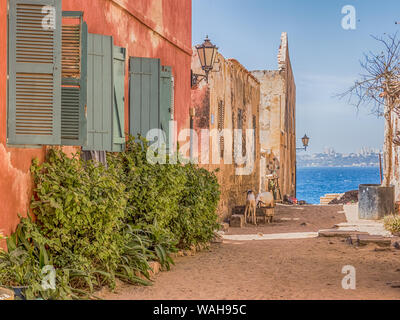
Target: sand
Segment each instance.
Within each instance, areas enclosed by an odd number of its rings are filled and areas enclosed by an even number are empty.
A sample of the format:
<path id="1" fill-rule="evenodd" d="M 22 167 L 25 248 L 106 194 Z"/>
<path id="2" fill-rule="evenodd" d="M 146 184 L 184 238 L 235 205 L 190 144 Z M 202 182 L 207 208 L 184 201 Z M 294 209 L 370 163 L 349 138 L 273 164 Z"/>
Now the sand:
<path id="1" fill-rule="evenodd" d="M 144 287 L 123 285 L 119 287 L 115 293 L 108 293 L 103 297 L 107 299 L 161 300 L 190 299 L 204 300 L 209 299 L 260 300 L 279 299 L 315 299 L 319 300 L 330 299 L 400 299 L 400 250 L 392 249 L 384 250 L 371 246 L 356 248 L 345 243 L 343 239 L 317 238 L 313 239 L 248 241 L 225 241 L 221 244 L 213 244 L 209 251 L 199 252 L 196 256 L 176 258 L 176 265 L 168 272 L 162 272 L 155 277 L 154 286 Z M 284 221 L 270 225 L 255 227 L 251 226 L 241 229 L 230 229 L 229 234 L 273 233 L 294 232 L 313 232 L 331 227 L 335 224 L 346 221 L 341 206 L 307 206 L 300 210 L 293 207 L 278 207 L 276 214 L 277 219 L 285 217 Z M 342 268 L 347 265 L 355 266 L 356 272 L 356 290 L 344 290 L 341 285 L 343 277 Z"/>

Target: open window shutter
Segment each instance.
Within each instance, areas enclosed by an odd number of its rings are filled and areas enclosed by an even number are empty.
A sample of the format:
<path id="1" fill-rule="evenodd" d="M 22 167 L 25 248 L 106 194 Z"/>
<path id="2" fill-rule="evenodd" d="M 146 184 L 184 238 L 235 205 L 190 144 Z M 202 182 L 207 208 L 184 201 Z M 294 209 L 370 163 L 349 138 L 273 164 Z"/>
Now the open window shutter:
<path id="1" fill-rule="evenodd" d="M 62 78 L 61 113 L 61 131 L 62 145 L 84 146 L 87 142 L 87 121 L 85 113 L 85 109 L 87 101 L 87 40 L 88 34 L 87 25 L 82 19 L 82 12 L 63 12 L 63 17 L 66 18 L 66 22 L 62 27 Z M 78 20 L 78 22 L 71 21 L 71 19 Z"/>
<path id="2" fill-rule="evenodd" d="M 112 152 L 119 152 L 124 151 L 125 145 L 124 116 L 124 110 L 125 100 L 124 96 L 125 80 L 125 69 L 126 49 L 114 46 L 113 59 L 114 90 L 113 117 L 113 141 Z"/>
<path id="3" fill-rule="evenodd" d="M 83 146 L 83 150 L 104 151 L 112 151 L 112 112 L 114 95 L 113 91 L 113 37 L 88 33 L 88 50 L 87 101 L 87 126 L 88 130 L 87 137 L 87 145 Z"/>
<path id="4" fill-rule="evenodd" d="M 159 128 L 160 85 L 160 59 L 132 57 L 130 59 L 130 134 L 136 137 L 139 133 L 142 137 L 146 137 L 148 131 L 151 129 Z"/>
<path id="5" fill-rule="evenodd" d="M 172 107 L 173 109 L 172 100 L 172 92 L 173 88 L 172 83 L 172 71 L 171 67 L 167 66 L 162 66 L 161 70 L 160 91 L 160 129 L 164 131 L 166 139 L 166 144 L 168 148 L 169 144 L 169 122 L 171 119 Z"/>
<path id="6" fill-rule="evenodd" d="M 9 2 L 9 90 L 8 113 L 8 144 L 23 145 L 59 145 L 61 141 L 61 15 L 61 0 L 14 0 Z M 45 29 L 41 23 L 45 22 L 54 22 L 53 28 Z M 47 5 L 55 9 L 55 15 L 53 20 L 52 11 L 45 10 Z"/>

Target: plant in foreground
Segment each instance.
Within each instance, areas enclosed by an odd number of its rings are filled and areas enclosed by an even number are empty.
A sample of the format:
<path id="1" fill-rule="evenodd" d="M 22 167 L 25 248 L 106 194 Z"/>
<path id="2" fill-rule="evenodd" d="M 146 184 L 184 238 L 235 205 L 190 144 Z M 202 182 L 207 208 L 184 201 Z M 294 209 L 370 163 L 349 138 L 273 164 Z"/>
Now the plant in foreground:
<path id="1" fill-rule="evenodd" d="M 50 149 L 46 162 L 40 164 L 35 160 L 31 168 L 35 183 L 34 195 L 30 205 L 36 221 L 28 217 L 22 220 L 15 234 L 7 240 L 8 252 L 0 252 L 0 285 L 11 287 L 26 286 L 25 295 L 27 299 L 63 299 L 96 298 L 93 292 L 105 285 L 114 288 L 116 278 L 135 284 L 150 285 L 150 261 L 158 261 L 167 271 L 173 263 L 170 254 L 180 248 L 186 248 L 211 240 L 214 235 L 214 230 L 218 228 L 216 211 L 220 193 L 216 175 L 192 165 L 172 164 L 150 164 L 145 157 L 149 146 L 145 140 L 136 141 L 130 137 L 125 153 L 108 154 L 108 168 L 92 161 L 83 162 L 77 154 L 69 158 L 58 148 Z M 43 269 L 47 265 L 55 269 L 55 288 L 46 290 L 43 286 Z"/>
<path id="2" fill-rule="evenodd" d="M 392 215 L 391 215 L 384 218 L 384 225 L 385 229 L 395 235 L 397 234 L 400 235 L 400 216 Z"/>

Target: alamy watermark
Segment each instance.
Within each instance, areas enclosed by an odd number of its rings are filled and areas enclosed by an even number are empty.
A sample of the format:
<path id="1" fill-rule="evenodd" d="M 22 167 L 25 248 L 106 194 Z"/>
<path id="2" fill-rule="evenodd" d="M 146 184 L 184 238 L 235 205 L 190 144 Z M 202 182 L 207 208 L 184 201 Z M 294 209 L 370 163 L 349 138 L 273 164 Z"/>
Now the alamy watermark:
<path id="1" fill-rule="evenodd" d="M 341 12 L 344 16 L 341 21 L 341 25 L 344 30 L 356 30 L 356 25 L 357 21 L 356 14 L 356 10 L 354 6 L 350 5 L 345 5 L 347 6 L 343 6 Z"/>
<path id="2" fill-rule="evenodd" d="M 347 265 L 342 268 L 342 274 L 343 274 L 347 275 L 342 279 L 342 288 L 345 290 L 356 290 L 356 271 L 355 267 L 350 265 Z"/>
<path id="3" fill-rule="evenodd" d="M 42 28 L 45 30 L 55 30 L 56 26 L 56 8 L 53 6 L 43 6 L 42 9 L 42 13 L 46 15 L 45 16 L 42 20 Z"/>
<path id="4" fill-rule="evenodd" d="M 54 267 L 50 265 L 46 265 L 41 271 L 42 279 L 41 285 L 43 290 L 55 290 L 56 288 L 56 271 Z"/>
<path id="5" fill-rule="evenodd" d="M 182 163 L 225 165 L 230 165 L 235 164 L 235 171 L 236 175 L 251 175 L 255 167 L 255 158 L 256 154 L 255 145 L 255 140 L 256 132 L 253 128 L 244 130 L 240 129 L 226 129 L 222 130 L 214 129 L 202 129 L 198 131 L 193 129 L 183 129 L 178 134 L 174 130 L 176 127 L 176 121 L 170 121 L 170 132 L 168 140 L 164 131 L 160 129 L 153 129 L 149 130 L 145 138 L 149 143 L 149 148 L 147 152 L 147 161 L 152 164 L 166 164 L 167 162 L 171 164 Z M 175 136 L 179 144 L 179 152 L 175 152 L 175 147 L 173 143 Z"/>

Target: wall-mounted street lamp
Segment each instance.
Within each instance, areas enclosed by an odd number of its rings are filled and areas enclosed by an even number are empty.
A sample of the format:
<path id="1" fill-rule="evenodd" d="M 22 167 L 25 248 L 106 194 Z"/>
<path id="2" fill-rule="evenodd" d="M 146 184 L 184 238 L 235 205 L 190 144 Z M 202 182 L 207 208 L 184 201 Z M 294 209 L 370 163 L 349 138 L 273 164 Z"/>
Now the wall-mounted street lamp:
<path id="1" fill-rule="evenodd" d="M 192 72 L 191 77 L 191 83 L 193 87 L 200 83 L 204 78 L 208 83 L 208 77 L 209 73 L 213 70 L 217 54 L 218 47 L 212 44 L 207 35 L 204 43 L 196 46 L 196 48 L 201 65 L 202 69 L 206 74 L 196 74 Z"/>
<path id="2" fill-rule="evenodd" d="M 302 139 L 303 147 L 301 148 L 296 148 L 296 150 L 302 150 L 307 151 L 307 148 L 309 145 L 310 138 L 306 135 L 304 135 L 304 137 Z"/>

